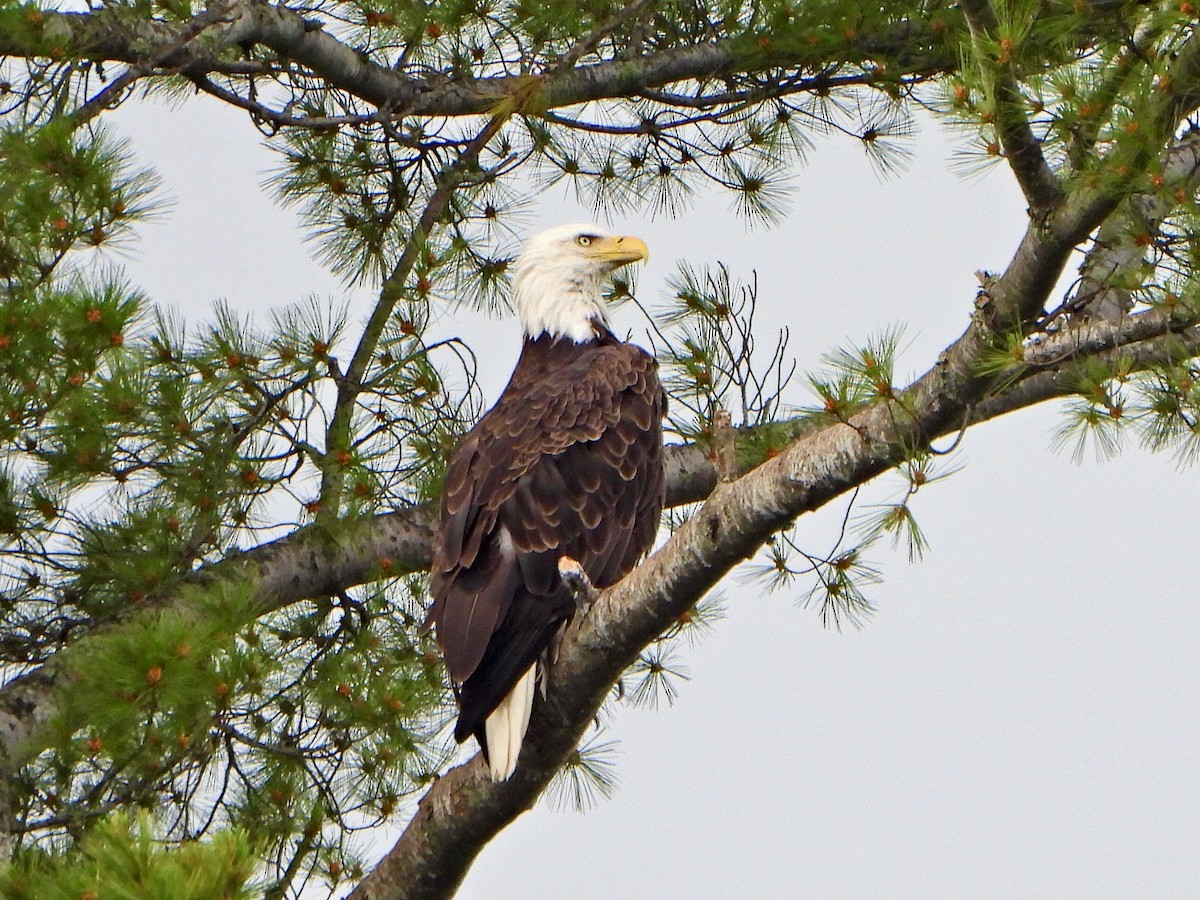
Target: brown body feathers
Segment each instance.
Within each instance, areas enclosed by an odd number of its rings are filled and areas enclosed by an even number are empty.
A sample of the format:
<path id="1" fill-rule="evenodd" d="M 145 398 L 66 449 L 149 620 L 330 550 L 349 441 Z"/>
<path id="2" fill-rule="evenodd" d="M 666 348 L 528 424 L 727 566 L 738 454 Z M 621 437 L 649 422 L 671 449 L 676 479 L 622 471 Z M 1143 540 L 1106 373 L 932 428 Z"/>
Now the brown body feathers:
<path id="1" fill-rule="evenodd" d="M 484 722 L 537 661 L 575 610 L 572 597 L 558 576 L 558 559 L 564 556 L 577 560 L 597 587 L 612 585 L 631 569 L 653 543 L 664 499 L 661 426 L 665 403 L 654 358 L 597 323 L 593 340 L 580 342 L 544 334 L 527 340 L 509 384 L 494 406 L 465 437 L 449 465 L 433 559 L 430 616 L 462 709 L 454 734 L 459 742 L 474 733 L 487 755 Z"/>

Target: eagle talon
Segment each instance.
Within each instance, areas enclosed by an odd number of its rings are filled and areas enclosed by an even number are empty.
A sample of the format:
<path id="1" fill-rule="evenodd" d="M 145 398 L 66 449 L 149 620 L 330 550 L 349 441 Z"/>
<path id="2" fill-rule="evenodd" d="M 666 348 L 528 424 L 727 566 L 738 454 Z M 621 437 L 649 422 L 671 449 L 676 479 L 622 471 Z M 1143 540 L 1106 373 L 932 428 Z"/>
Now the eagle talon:
<path id="1" fill-rule="evenodd" d="M 577 610 L 581 614 L 586 616 L 600 592 L 592 583 L 588 575 L 579 562 L 567 556 L 561 556 L 558 561 L 558 568 L 561 578 L 574 598 Z"/>

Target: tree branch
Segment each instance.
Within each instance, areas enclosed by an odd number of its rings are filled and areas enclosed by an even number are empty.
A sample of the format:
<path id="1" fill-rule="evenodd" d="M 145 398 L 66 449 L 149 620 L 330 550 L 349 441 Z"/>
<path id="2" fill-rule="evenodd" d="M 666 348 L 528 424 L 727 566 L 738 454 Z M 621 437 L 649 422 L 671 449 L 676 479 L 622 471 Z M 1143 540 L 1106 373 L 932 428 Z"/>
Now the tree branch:
<path id="1" fill-rule="evenodd" d="M 298 64 L 336 87 L 380 108 L 399 114 L 455 117 L 485 113 L 528 83 L 528 75 L 479 78 L 414 77 L 377 62 L 326 32 L 322 22 L 281 6 L 244 0 L 230 4 L 225 27 L 208 29 L 203 42 L 178 42 L 193 24 L 132 19 L 117 7 L 82 13 L 46 12 L 38 31 L 0 30 L 0 56 L 73 58 L 138 64 L 169 48 L 160 65 L 194 78 L 216 73 L 232 74 L 246 69 L 245 61 L 230 62 L 229 53 L 255 44 L 272 50 L 280 57 L 273 70 Z M 780 69 L 823 67 L 829 58 L 828 46 L 811 47 L 802 41 L 780 41 L 767 48 L 737 36 L 690 46 L 679 46 L 635 58 L 610 60 L 565 71 L 538 96 L 542 108 L 555 108 L 597 100 L 629 96 L 637 91 L 729 74 L 765 74 Z M 926 22 L 905 21 L 880 32 L 847 37 L 838 58 L 851 65 L 888 56 L 890 69 L 898 74 L 918 72 L 929 76 L 958 67 L 956 48 L 941 39 Z M 255 63 L 252 71 L 273 71 Z"/>
<path id="2" fill-rule="evenodd" d="M 364 328 L 347 370 L 337 381 L 337 396 L 327 429 L 320 490 L 321 516 L 328 520 L 335 518 L 340 505 L 345 463 L 339 455 L 350 451 L 350 435 L 354 409 L 362 390 L 367 371 L 397 303 L 404 293 L 404 283 L 424 251 L 427 240 L 442 217 L 455 193 L 469 176 L 483 150 L 509 118 L 508 114 L 493 115 L 480 131 L 438 175 L 435 188 L 413 230 L 405 242 L 403 251 L 380 288 L 379 297 Z"/>
<path id="3" fill-rule="evenodd" d="M 1061 184 L 1043 155 L 1040 142 L 1034 134 L 1026 114 L 1026 104 L 1019 88 L 1011 57 L 1003 58 L 1003 49 L 999 58 L 988 60 L 993 77 L 996 100 L 996 126 L 1004 154 L 1033 212 L 1037 213 L 1051 208 L 1061 201 L 1063 194 Z M 968 23 L 977 52 L 981 57 L 987 52 L 980 45 L 986 40 L 990 40 L 998 25 L 996 15 L 988 0 L 962 0 L 959 5 Z"/>
<path id="4" fill-rule="evenodd" d="M 1160 233 L 1163 222 L 1179 205 L 1177 194 L 1192 196 L 1200 185 L 1200 132 L 1194 129 L 1187 131 L 1162 159 L 1159 189 L 1131 196 L 1123 213 L 1109 217 L 1097 233 L 1094 250 L 1089 253 L 1080 269 L 1080 279 L 1075 291 L 1062 308 L 1084 317 L 1114 320 L 1127 314 L 1135 304 L 1134 290 L 1141 280 L 1148 247 Z"/>
<path id="5" fill-rule="evenodd" d="M 1200 354 L 1200 328 L 1194 325 L 1178 331 L 1166 329 L 1157 336 L 1130 344 L 1122 342 L 1111 333 L 1097 341 L 1095 349 L 1070 356 L 1072 360 L 1093 359 L 1115 367 L 1119 362 L 1130 372 L 1143 371 L 1152 367 L 1171 364 Z M 1069 396 L 1078 392 L 1078 381 L 1060 359 L 1057 363 L 1025 375 L 1003 391 L 981 401 L 971 410 L 970 424 L 976 424 L 1048 401 Z M 1098 349 L 1107 344 L 1109 349 Z"/>

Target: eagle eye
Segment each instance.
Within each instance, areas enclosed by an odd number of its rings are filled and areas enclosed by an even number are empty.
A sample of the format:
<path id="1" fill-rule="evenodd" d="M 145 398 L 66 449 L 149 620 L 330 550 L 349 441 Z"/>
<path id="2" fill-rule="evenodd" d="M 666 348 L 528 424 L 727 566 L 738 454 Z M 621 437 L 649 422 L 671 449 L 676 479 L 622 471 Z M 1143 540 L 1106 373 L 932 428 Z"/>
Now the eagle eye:
<path id="1" fill-rule="evenodd" d="M 576 244 L 581 247 L 587 247 L 591 245 L 595 239 L 593 236 L 584 234 L 576 237 Z"/>

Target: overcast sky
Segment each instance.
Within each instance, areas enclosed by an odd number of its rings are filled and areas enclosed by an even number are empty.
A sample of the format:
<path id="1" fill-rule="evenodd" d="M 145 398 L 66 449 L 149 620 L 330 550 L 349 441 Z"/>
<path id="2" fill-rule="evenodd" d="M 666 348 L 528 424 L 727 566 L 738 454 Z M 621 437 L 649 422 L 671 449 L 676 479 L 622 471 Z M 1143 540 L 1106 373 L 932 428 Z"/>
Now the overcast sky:
<path id="1" fill-rule="evenodd" d="M 728 616 L 704 642 L 676 657 L 691 673 L 673 707 L 619 709 L 607 737 L 619 741 L 619 793 L 583 815 L 540 805 L 504 831 L 482 854 L 460 895 L 468 900 L 639 897 L 1192 897 L 1200 880 L 1199 670 L 1200 626 L 1193 527 L 1198 473 L 1130 446 L 1117 460 L 1076 465 L 1050 445 L 1062 411 L 1046 406 L 971 429 L 956 457 L 965 469 L 921 491 L 914 507 L 931 546 L 923 562 L 910 565 L 904 552 L 877 552 L 886 580 L 870 592 L 880 611 L 861 631 L 825 631 L 815 611 L 797 605 L 805 588 L 770 595 L 757 583 L 734 578 L 724 586 Z M 723 261 L 743 280 L 757 271 L 765 334 L 786 323 L 802 370 L 815 367 L 823 353 L 904 324 L 900 375 L 921 373 L 967 324 L 979 269 L 1002 270 L 1024 230 L 1023 205 L 1005 169 L 966 182 L 948 170 L 954 140 L 926 124 L 909 173 L 882 183 L 849 141 L 822 142 L 794 179 L 791 213 L 777 229 L 747 229 L 724 196 L 705 197 L 676 222 L 627 216 L 612 226 L 647 239 L 653 258 L 639 277 L 639 298 L 653 306 L 678 260 L 701 266 Z M 365 312 L 371 292 L 350 293 L 311 259 L 291 212 L 273 206 L 260 187 L 273 162 L 244 116 L 199 100 L 180 109 L 126 107 L 114 119 L 159 173 L 175 207 L 152 225 L 124 264 L 136 284 L 200 322 L 218 297 L 247 312 L 285 305 L 314 293 Z M 506 381 L 518 349 L 518 328 L 466 316 L 437 323 L 479 349 L 490 401 Z M 592 217 L 554 188 L 529 218 L 529 230 Z M 829 550 L 846 507 L 838 504 L 800 524 L 803 544 L 817 553 Z M 894 497 L 900 484 L 892 477 L 875 489 L 867 503 Z M 638 334 L 645 324 L 628 308 L 617 324 Z M 799 378 L 791 400 L 809 401 Z"/>

